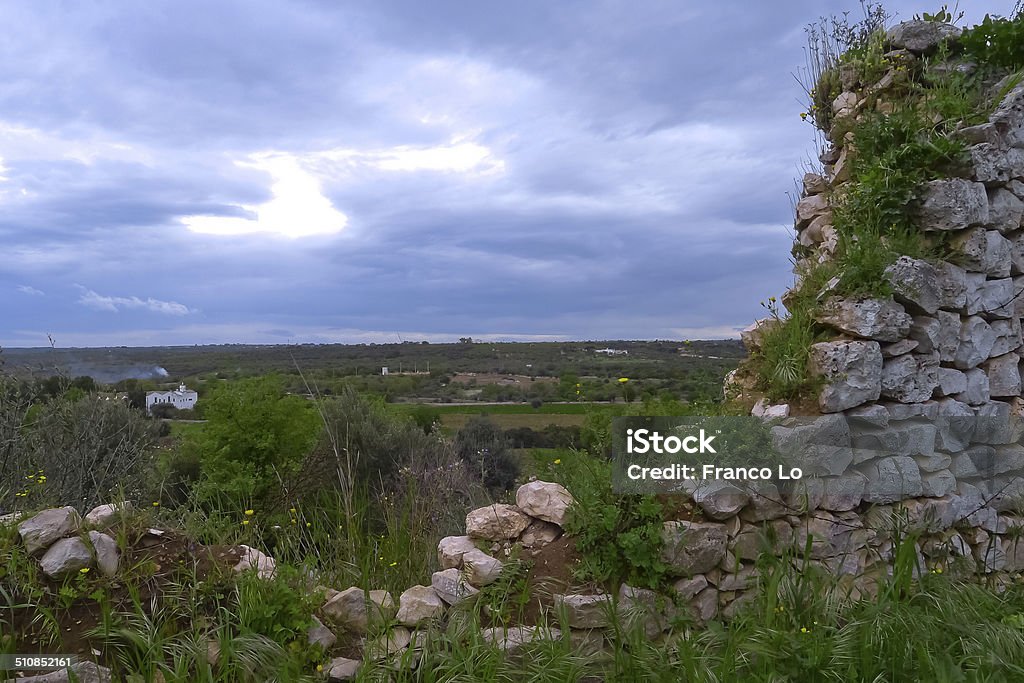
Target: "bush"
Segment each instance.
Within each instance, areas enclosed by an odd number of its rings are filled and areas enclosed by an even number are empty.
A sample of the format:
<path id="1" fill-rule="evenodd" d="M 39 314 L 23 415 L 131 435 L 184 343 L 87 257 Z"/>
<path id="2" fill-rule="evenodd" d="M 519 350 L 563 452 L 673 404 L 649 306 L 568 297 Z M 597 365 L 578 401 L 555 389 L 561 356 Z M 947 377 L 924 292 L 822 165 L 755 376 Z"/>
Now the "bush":
<path id="1" fill-rule="evenodd" d="M 207 423 L 201 433 L 195 437 L 202 459 L 202 479 L 196 490 L 200 500 L 227 509 L 266 500 L 279 486 L 280 481 L 296 471 L 316 439 L 320 429 L 320 421 L 312 404 L 301 397 L 284 394 L 282 381 L 275 375 L 221 385 L 205 399 Z"/>
<path id="2" fill-rule="evenodd" d="M 42 403 L 35 402 L 41 394 L 30 385 L 20 385 L 0 379 L 0 506 L 5 508 L 73 505 L 84 511 L 102 502 L 108 502 L 122 492 L 129 496 L 136 495 L 143 486 L 146 472 L 151 462 L 149 449 L 155 438 L 154 424 L 120 401 L 106 401 L 93 396 L 81 396 L 72 400 L 68 395 Z"/>
<path id="3" fill-rule="evenodd" d="M 1024 67 L 1024 17 L 1018 12 L 1013 19 L 986 15 L 982 23 L 964 32 L 959 40 L 966 56 L 980 65 L 995 68 L 1014 70 Z"/>
<path id="4" fill-rule="evenodd" d="M 456 454 L 483 482 L 492 493 L 507 492 L 514 486 L 519 475 L 519 467 L 509 451 L 509 445 L 501 429 L 485 416 L 475 416 L 455 435 L 454 446 Z"/>

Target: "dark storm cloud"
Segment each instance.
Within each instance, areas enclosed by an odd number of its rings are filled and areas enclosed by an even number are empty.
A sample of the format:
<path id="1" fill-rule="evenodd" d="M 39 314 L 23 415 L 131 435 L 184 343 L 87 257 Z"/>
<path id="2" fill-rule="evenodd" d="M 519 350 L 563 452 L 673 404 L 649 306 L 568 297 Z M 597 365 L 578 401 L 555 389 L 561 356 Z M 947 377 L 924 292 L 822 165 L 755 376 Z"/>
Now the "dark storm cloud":
<path id="1" fill-rule="evenodd" d="M 791 278 L 788 259 L 793 181 L 813 152 L 811 129 L 799 120 L 801 90 L 791 74 L 802 63 L 803 25 L 821 14 L 852 8 L 836 2 L 753 3 L 737 0 L 712 3 L 588 1 L 506 3 L 274 1 L 108 2 L 0 4 L 8 33 L 0 48 L 0 234 L 5 249 L 0 271 L 0 345 L 41 345 L 49 332 L 63 345 L 311 341 L 393 341 L 396 333 L 440 340 L 461 336 L 671 338 L 730 335 L 760 314 L 759 300 L 781 291 Z M 904 17 L 934 7 L 902 1 L 896 7 Z"/>

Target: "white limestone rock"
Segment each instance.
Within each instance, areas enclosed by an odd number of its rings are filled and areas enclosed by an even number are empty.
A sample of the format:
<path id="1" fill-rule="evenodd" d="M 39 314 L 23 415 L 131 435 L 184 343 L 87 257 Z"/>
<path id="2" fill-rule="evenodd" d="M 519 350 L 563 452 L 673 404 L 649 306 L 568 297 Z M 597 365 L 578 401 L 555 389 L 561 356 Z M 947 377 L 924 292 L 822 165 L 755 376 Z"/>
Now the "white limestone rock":
<path id="1" fill-rule="evenodd" d="M 725 557 L 728 538 L 725 525 L 716 523 L 707 523 L 687 521 L 670 521 L 664 523 L 662 537 L 664 543 L 662 559 L 676 575 L 688 576 L 703 573 L 716 567 Z"/>
<path id="2" fill-rule="evenodd" d="M 442 569 L 457 568 L 461 568 L 462 564 L 462 559 L 465 553 L 477 548 L 472 539 L 467 536 L 449 536 L 441 539 L 438 545 L 438 560 Z"/>
<path id="3" fill-rule="evenodd" d="M 30 555 L 38 554 L 60 539 L 78 531 L 81 521 L 78 513 L 73 507 L 69 507 L 47 509 L 18 524 L 18 532 L 27 551 Z"/>
<path id="4" fill-rule="evenodd" d="M 907 403 L 914 403 L 928 400 L 939 383 L 938 375 L 939 363 L 939 356 L 936 351 L 931 354 L 908 354 L 885 361 L 883 366 L 880 393 L 883 397 Z"/>
<path id="5" fill-rule="evenodd" d="M 77 537 L 60 539 L 50 546 L 41 559 L 40 564 L 42 570 L 49 578 L 58 579 L 73 574 L 83 569 L 87 569 L 93 567 L 93 555 L 86 543 Z"/>
<path id="6" fill-rule="evenodd" d="M 539 481 L 533 481 L 519 487 L 516 494 L 516 505 L 522 512 L 535 518 L 561 526 L 564 526 L 568 510 L 574 501 L 569 491 L 559 484 L 555 483 Z"/>
<path id="7" fill-rule="evenodd" d="M 826 383 L 819 395 L 819 408 L 825 413 L 833 413 L 848 409 L 879 398 L 881 391 L 883 361 L 879 344 L 873 341 L 821 342 L 812 345 L 810 355 L 810 371 L 815 375 L 823 377 Z"/>
<path id="8" fill-rule="evenodd" d="M 985 187 L 981 182 L 974 182 L 957 178 L 933 180 L 927 183 L 917 213 L 918 222 L 922 229 L 928 231 L 958 231 L 971 227 L 983 225 L 989 221 L 989 202 Z"/>
<path id="9" fill-rule="evenodd" d="M 403 592 L 399 599 L 399 608 L 395 618 L 400 624 L 410 627 L 417 627 L 430 622 L 440 617 L 444 612 L 445 604 L 432 586 L 416 585 Z"/>
<path id="10" fill-rule="evenodd" d="M 911 327 L 912 319 L 899 304 L 887 299 L 867 299 L 859 301 L 833 297 L 823 304 L 817 318 L 819 322 L 857 337 L 886 342 L 898 342 L 905 338 Z"/>
<path id="11" fill-rule="evenodd" d="M 466 519 L 466 532 L 469 537 L 495 541 L 500 541 L 514 539 L 518 537 L 530 523 L 530 518 L 515 506 L 498 503 L 468 512 Z"/>

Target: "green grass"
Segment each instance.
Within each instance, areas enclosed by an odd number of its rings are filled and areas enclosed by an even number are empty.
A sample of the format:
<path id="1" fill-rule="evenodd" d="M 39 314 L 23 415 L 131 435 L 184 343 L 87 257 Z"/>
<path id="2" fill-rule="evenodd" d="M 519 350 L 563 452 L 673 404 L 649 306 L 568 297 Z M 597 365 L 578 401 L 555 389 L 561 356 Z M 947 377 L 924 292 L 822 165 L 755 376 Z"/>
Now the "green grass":
<path id="1" fill-rule="evenodd" d="M 470 405 L 443 405 L 429 404 L 429 408 L 442 415 L 457 414 L 477 415 L 482 414 L 494 415 L 525 414 L 560 415 L 584 415 L 592 411 L 612 411 L 617 406 L 622 408 L 622 404 L 597 403 L 585 402 L 575 402 L 573 403 L 544 403 L 538 408 L 534 408 L 528 403 L 482 405 L 478 406 Z M 410 403 L 389 404 L 390 409 L 400 412 L 408 413 L 423 405 Z"/>

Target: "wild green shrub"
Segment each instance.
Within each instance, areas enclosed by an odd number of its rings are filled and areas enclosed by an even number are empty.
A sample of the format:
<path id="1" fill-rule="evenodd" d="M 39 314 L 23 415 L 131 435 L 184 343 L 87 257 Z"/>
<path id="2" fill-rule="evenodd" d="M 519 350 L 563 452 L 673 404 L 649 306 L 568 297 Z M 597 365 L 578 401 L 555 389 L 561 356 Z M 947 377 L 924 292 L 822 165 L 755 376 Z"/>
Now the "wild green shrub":
<path id="1" fill-rule="evenodd" d="M 73 505 L 83 510 L 122 494 L 132 496 L 139 494 L 151 461 L 150 449 L 155 439 L 154 424 L 120 401 L 105 401 L 94 395 L 68 393 L 42 403 L 38 402 L 39 394 L 30 386 L 0 381 L 0 509 L 27 509 L 49 506 Z"/>
<path id="2" fill-rule="evenodd" d="M 578 579 L 598 582 L 610 586 L 625 582 L 635 586 L 657 587 L 664 583 L 666 568 L 660 557 L 663 544 L 661 533 L 663 527 L 662 506 L 653 495 L 619 495 L 612 492 L 611 465 L 607 460 L 581 451 L 565 450 L 555 460 L 537 463 L 541 477 L 563 484 L 573 495 L 575 500 L 564 530 L 572 536 L 582 559 L 575 572 Z"/>
<path id="3" fill-rule="evenodd" d="M 197 498 L 221 509 L 244 509 L 252 505 L 263 504 L 278 489 L 281 479 L 295 472 L 317 437 L 320 427 L 320 421 L 310 402 L 300 397 L 285 394 L 281 377 L 271 375 L 221 384 L 204 399 L 207 422 L 203 430 L 194 437 L 202 457 L 201 467 L 202 477 L 196 488 Z"/>
<path id="4" fill-rule="evenodd" d="M 454 448 L 457 455 L 482 481 L 493 494 L 497 494 L 509 491 L 515 484 L 519 475 L 518 464 L 510 452 L 508 441 L 500 428 L 492 421 L 485 416 L 475 416 L 455 435 Z"/>
<path id="5" fill-rule="evenodd" d="M 1013 18 L 986 15 L 981 24 L 966 30 L 960 38 L 960 42 L 966 57 L 987 68 L 1014 70 L 1024 67 L 1024 16 L 1018 11 Z"/>
<path id="6" fill-rule="evenodd" d="M 854 144 L 856 151 L 852 161 L 851 180 L 834 207 L 833 222 L 839 237 L 837 259 L 839 278 L 837 293 L 852 296 L 885 296 L 890 293 L 883 271 L 902 254 L 922 258 L 936 257 L 942 245 L 924 236 L 914 223 L 913 206 L 925 181 L 943 176 L 963 159 L 965 148 L 962 142 L 934 130 L 917 110 L 903 109 L 890 115 L 876 113 L 868 114 L 854 128 Z"/>

